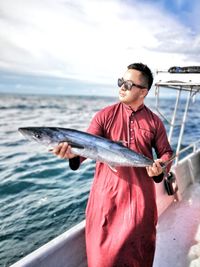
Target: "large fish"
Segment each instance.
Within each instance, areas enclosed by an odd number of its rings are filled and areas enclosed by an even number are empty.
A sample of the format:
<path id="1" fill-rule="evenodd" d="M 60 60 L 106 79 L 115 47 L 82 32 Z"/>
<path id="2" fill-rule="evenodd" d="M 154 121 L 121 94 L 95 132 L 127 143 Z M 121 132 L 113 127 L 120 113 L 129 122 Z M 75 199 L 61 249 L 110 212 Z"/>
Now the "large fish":
<path id="1" fill-rule="evenodd" d="M 68 142 L 71 146 L 71 152 L 78 155 L 98 161 L 106 163 L 114 170 L 116 166 L 144 167 L 151 166 L 154 161 L 132 150 L 125 146 L 120 142 L 115 142 L 105 138 L 87 133 L 85 132 L 72 129 L 53 127 L 28 127 L 24 128 L 19 128 L 19 132 L 23 134 L 24 136 L 30 140 L 34 140 L 50 148 L 52 148 L 62 142 Z"/>

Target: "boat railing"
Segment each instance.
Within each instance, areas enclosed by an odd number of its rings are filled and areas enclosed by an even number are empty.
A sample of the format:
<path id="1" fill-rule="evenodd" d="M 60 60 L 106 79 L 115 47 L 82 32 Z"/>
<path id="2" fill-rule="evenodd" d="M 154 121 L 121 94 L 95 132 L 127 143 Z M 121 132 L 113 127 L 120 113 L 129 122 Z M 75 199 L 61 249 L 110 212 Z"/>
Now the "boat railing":
<path id="1" fill-rule="evenodd" d="M 170 127 L 168 135 L 168 139 L 171 144 L 172 140 L 172 137 L 176 126 L 180 126 L 180 130 L 176 150 L 176 157 L 175 164 L 178 164 L 179 159 L 179 155 L 189 149 L 193 144 L 187 148 L 181 149 L 184 131 L 185 129 L 186 121 L 190 104 L 195 101 L 196 94 L 200 92 L 200 73 L 192 74 L 187 73 L 185 74 L 178 74 L 174 73 L 170 73 L 166 71 L 157 71 L 157 74 L 161 73 L 162 75 L 161 77 L 157 77 L 157 81 L 155 82 L 156 92 L 155 90 L 156 96 L 156 109 L 163 119 L 166 120 Z M 161 88 L 172 89 L 177 91 L 176 99 L 173 111 L 172 118 L 169 120 L 160 107 L 160 95 L 159 93 Z M 181 121 L 177 121 L 177 114 L 180 101 L 182 95 L 181 94 L 184 90 L 187 94 L 187 99 L 186 97 L 185 107 Z"/>
<path id="2" fill-rule="evenodd" d="M 200 146 L 200 140 L 199 140 L 197 141 L 196 141 L 192 143 L 184 148 L 182 148 L 179 152 L 178 156 L 177 157 L 178 159 L 176 163 L 177 164 L 179 163 L 179 159 L 181 155 L 182 154 L 188 151 L 187 155 L 194 153 L 198 151 Z M 192 150 L 190 151 L 188 150 Z"/>

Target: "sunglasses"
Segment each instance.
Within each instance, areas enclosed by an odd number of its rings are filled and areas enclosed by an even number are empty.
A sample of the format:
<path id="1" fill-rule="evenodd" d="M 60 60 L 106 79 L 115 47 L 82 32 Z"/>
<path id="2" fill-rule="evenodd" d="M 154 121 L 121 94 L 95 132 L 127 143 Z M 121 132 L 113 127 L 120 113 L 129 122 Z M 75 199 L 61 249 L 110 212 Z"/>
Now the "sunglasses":
<path id="1" fill-rule="evenodd" d="M 139 85 L 138 85 L 129 80 L 125 81 L 123 78 L 119 78 L 118 81 L 118 85 L 120 88 L 123 84 L 125 89 L 125 90 L 129 90 L 129 91 L 133 88 L 131 87 L 136 87 L 140 89 L 144 89 L 146 87 Z"/>

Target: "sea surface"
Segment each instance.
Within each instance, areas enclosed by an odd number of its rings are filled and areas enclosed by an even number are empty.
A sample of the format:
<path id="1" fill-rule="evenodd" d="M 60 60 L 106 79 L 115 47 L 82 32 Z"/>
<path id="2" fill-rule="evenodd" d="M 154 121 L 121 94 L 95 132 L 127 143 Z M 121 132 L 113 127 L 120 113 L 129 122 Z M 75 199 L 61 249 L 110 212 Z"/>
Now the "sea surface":
<path id="1" fill-rule="evenodd" d="M 26 140 L 18 131 L 18 127 L 33 126 L 58 126 L 86 130 L 91 119 L 97 111 L 106 106 L 116 102 L 118 98 L 104 97 L 70 96 L 60 96 L 18 95 L 1 94 L 0 97 L 0 267 L 10 266 L 10 265 L 81 221 L 85 218 L 85 209 L 94 173 L 95 163 L 90 160 L 85 161 L 80 168 L 80 169 L 74 172 L 68 166 L 68 162 L 58 158 L 53 155 L 44 148 Z M 183 147 L 200 138 L 200 129 L 199 125 L 200 121 L 200 101 L 198 100 L 190 106 L 185 133 L 183 140 Z M 173 109 L 175 103 L 175 99 L 160 99 L 160 107 L 163 113 L 170 119 Z M 175 149 L 177 142 L 177 137 L 180 130 L 180 126 L 176 126 L 174 134 L 172 144 Z M 146 105 L 155 111 L 155 98 L 147 98 Z M 185 99 L 180 104 L 180 108 L 178 112 L 179 119 L 183 114 L 185 103 Z M 170 128 L 164 120 L 167 130 Z"/>

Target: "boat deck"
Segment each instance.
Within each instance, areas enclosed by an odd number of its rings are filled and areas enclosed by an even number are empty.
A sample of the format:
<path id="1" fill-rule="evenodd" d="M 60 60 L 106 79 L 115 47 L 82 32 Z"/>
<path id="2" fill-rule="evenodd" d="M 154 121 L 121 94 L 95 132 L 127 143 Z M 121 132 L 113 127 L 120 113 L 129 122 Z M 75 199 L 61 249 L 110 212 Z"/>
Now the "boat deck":
<path id="1" fill-rule="evenodd" d="M 157 231 L 157 238 L 155 258 L 153 267 L 200 267 L 200 149 L 182 160 L 172 169 L 175 174 L 179 189 L 177 195 L 178 201 L 173 201 L 176 199 L 174 195 L 170 196 L 166 193 L 163 183 L 156 184 L 157 198 L 157 202 L 159 217 Z M 64 233 L 28 255 L 13 265 L 11 267 L 87 267 L 85 244 L 85 220 Z"/>
<path id="2" fill-rule="evenodd" d="M 158 223 L 157 234 L 157 242 L 155 258 L 153 267 L 167 267 L 171 266 L 180 267 L 194 267 L 200 266 L 200 183 L 196 182 L 190 185 L 185 191 L 180 202 L 174 202 L 169 206 L 165 212 L 160 215 Z"/>

